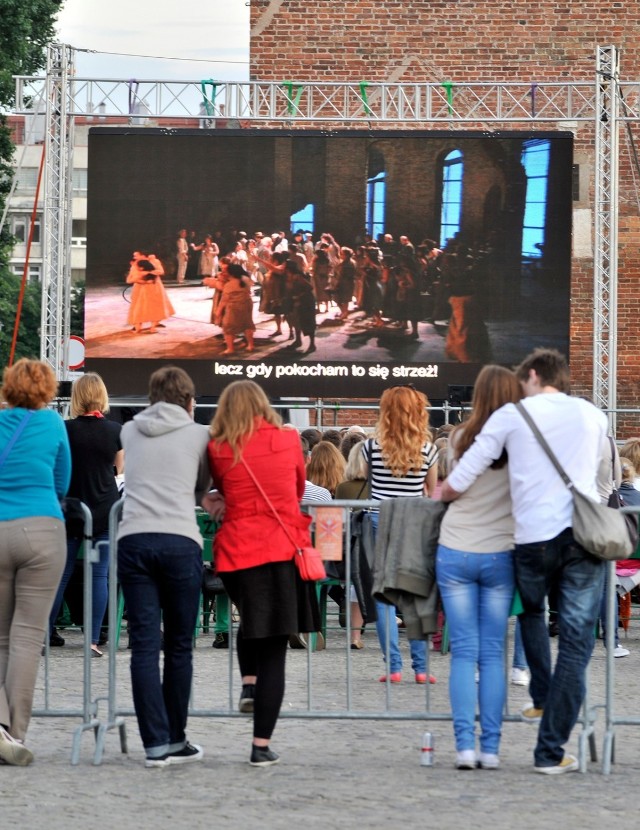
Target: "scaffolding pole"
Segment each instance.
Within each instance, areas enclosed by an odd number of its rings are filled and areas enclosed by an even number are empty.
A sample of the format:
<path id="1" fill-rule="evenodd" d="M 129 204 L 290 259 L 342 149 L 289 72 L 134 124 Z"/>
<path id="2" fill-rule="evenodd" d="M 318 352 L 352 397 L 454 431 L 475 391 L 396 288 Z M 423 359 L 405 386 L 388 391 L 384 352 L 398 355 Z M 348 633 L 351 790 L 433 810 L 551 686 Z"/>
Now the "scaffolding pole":
<path id="1" fill-rule="evenodd" d="M 594 269 L 593 399 L 595 405 L 608 411 L 610 426 L 615 436 L 616 425 L 617 327 L 618 205 L 619 115 L 619 99 L 617 86 L 619 70 L 619 57 L 615 46 L 602 46 L 597 50 L 596 83 L 595 171 L 595 200 L 594 223 L 595 236 Z"/>
<path id="2" fill-rule="evenodd" d="M 47 73 L 44 206 L 43 211 L 43 255 L 41 329 L 41 359 L 50 365 L 59 379 L 66 379 L 68 375 L 68 345 L 70 329 L 70 268 L 73 132 L 73 118 L 69 111 L 69 84 L 73 71 L 73 50 L 66 45 L 54 44 L 48 49 Z"/>

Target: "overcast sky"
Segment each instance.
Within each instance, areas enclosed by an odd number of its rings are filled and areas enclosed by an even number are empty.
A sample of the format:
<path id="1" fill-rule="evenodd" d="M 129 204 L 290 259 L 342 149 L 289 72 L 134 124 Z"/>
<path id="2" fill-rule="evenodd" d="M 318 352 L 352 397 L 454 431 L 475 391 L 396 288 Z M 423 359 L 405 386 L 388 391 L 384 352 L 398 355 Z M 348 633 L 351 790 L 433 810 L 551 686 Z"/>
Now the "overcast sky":
<path id="1" fill-rule="evenodd" d="M 96 50 L 97 54 L 77 53 L 76 58 L 76 75 L 80 77 L 165 80 L 178 79 L 198 80 L 212 78 L 229 81 L 243 81 L 249 78 L 249 6 L 243 0 L 114 0 L 66 0 L 58 18 L 58 41 L 80 49 Z M 106 54 L 115 52 L 131 55 L 158 56 L 165 59 L 156 59 Z"/>

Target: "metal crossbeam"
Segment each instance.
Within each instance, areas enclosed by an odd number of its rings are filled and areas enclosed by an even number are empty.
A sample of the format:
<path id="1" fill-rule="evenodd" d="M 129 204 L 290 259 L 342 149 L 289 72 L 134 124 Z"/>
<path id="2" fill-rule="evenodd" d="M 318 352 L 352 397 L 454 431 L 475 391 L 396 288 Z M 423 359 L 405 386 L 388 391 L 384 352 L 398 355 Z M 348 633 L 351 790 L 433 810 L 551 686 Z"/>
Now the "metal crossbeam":
<path id="1" fill-rule="evenodd" d="M 303 83 L 142 80 L 69 78 L 67 108 L 71 116 L 128 117 L 144 115 L 151 118 L 194 118 L 208 116 L 274 122 L 297 122 L 404 123 L 437 124 L 491 122 L 532 124 L 559 120 L 593 121 L 596 109 L 596 92 L 593 82 L 489 83 L 458 84 L 433 82 L 417 83 Z M 47 78 L 20 76 L 16 78 L 16 112 L 26 114 L 33 98 L 47 82 Z M 628 118 L 640 118 L 638 87 L 636 83 L 625 85 L 631 103 Z"/>

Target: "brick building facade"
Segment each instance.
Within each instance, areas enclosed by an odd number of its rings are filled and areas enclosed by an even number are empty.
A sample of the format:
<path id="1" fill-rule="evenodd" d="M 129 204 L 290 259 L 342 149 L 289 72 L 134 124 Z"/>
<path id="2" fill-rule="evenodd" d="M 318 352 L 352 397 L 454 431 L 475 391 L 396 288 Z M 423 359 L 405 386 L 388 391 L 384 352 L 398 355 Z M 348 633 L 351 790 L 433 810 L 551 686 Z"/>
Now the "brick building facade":
<path id="1" fill-rule="evenodd" d="M 492 82 L 594 81 L 596 45 L 614 44 L 621 52 L 621 77 L 632 81 L 640 62 L 640 0 L 602 4 L 593 0 L 526 0 L 516 5 L 504 0 L 429 0 L 328 0 L 314 5 L 302 0 L 251 0 L 251 78 L 263 81 L 419 82 Z M 638 310 L 640 261 L 640 171 L 634 168 L 633 127 L 620 133 L 620 151 L 618 343 L 617 407 L 640 409 Z M 589 395 L 592 387 L 593 361 L 593 257 L 573 254 L 571 276 L 570 356 L 575 393 Z M 589 211 L 593 221 L 594 189 L 594 131 L 592 123 L 540 124 L 539 129 L 568 129 L 574 133 L 574 157 L 579 185 L 573 195 L 574 210 Z M 618 438 L 640 433 L 640 418 L 636 413 L 618 417 Z M 514 129 L 513 125 L 492 124 L 490 129 Z M 483 124 L 465 126 L 482 130 Z M 369 420 L 364 412 L 356 420 Z"/>

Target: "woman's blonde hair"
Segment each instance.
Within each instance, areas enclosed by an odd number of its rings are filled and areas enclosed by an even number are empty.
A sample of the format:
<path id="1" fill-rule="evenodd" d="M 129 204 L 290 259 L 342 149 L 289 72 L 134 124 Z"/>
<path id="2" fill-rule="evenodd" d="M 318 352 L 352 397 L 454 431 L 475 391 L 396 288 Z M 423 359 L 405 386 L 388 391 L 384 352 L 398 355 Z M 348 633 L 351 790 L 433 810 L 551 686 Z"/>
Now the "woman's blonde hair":
<path id="1" fill-rule="evenodd" d="M 623 456 L 620 456 L 620 460 L 622 476 L 622 481 L 634 482 L 636 475 L 636 468 L 629 459 Z"/>
<path id="2" fill-rule="evenodd" d="M 636 470 L 640 469 L 640 438 L 631 438 L 624 444 L 620 450 L 620 456 L 627 458 Z"/>
<path id="3" fill-rule="evenodd" d="M 443 435 L 435 439 L 434 444 L 438 450 L 438 458 L 437 462 L 438 466 L 438 479 L 442 481 L 448 476 L 449 472 L 448 452 L 449 440 L 449 438 Z"/>
<path id="4" fill-rule="evenodd" d="M 257 421 L 261 418 L 271 425 L 282 428 L 282 419 L 272 408 L 266 395 L 260 386 L 253 381 L 243 380 L 233 382 L 226 387 L 221 394 L 216 412 L 210 426 L 210 436 L 217 446 L 227 442 L 233 450 L 235 460 L 238 461 L 244 446 L 256 429 Z"/>
<path id="5" fill-rule="evenodd" d="M 411 387 L 405 386 L 397 386 L 386 389 L 380 400 L 380 414 L 375 432 L 375 436 L 381 448 L 383 462 L 395 477 L 402 477 L 411 472 L 418 473 L 422 468 L 424 460 L 422 449 L 426 443 L 431 441 L 431 432 L 429 428 L 429 414 L 426 408 L 429 404 L 427 396 Z"/>
<path id="6" fill-rule="evenodd" d="M 318 486 L 326 488 L 333 495 L 338 484 L 344 480 L 345 474 L 346 461 L 336 446 L 328 441 L 320 441 L 313 449 L 306 470 L 307 479 Z"/>
<path id="7" fill-rule="evenodd" d="M 96 373 L 88 372 L 73 383 L 70 407 L 71 418 L 76 418 L 92 411 L 97 411 L 104 413 L 109 412 L 109 402 L 107 390 L 101 377 Z"/>
<path id="8" fill-rule="evenodd" d="M 20 407 L 30 409 L 35 409 L 43 407 L 55 397 L 58 386 L 58 382 L 51 367 L 42 361 L 28 358 L 21 358 L 12 366 L 4 368 L 2 388 L 0 392 L 5 401 L 12 407 Z"/>
<path id="9" fill-rule="evenodd" d="M 363 454 L 363 446 L 364 442 L 361 440 L 352 446 L 350 450 L 345 470 L 344 477 L 346 481 L 367 479 L 368 475 L 368 466 Z"/>

